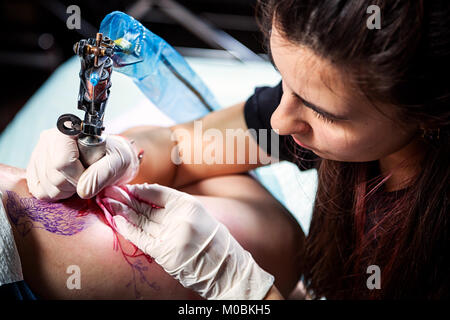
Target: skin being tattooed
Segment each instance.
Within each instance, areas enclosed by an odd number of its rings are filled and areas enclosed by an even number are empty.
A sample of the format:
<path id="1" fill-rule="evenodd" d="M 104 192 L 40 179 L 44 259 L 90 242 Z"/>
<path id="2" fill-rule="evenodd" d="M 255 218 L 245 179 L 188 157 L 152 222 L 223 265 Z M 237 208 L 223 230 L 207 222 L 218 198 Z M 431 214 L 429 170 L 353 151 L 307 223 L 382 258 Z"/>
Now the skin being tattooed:
<path id="1" fill-rule="evenodd" d="M 99 211 L 93 205 L 73 198 L 67 201 L 53 203 L 32 198 L 20 198 L 14 191 L 7 191 L 7 198 L 6 205 L 7 211 L 12 222 L 17 228 L 23 237 L 29 232 L 31 228 L 41 228 L 58 235 L 71 236 L 81 231 L 89 226 L 89 219 L 92 223 L 92 217 L 83 213 Z"/>
<path id="2" fill-rule="evenodd" d="M 75 197 L 62 201 L 52 203 L 34 198 L 23 198 L 12 191 L 6 191 L 7 196 L 6 207 L 9 217 L 20 235 L 24 238 L 34 228 L 42 229 L 57 235 L 66 236 L 72 236 L 86 229 L 91 225 L 99 220 L 110 226 L 109 222 L 105 217 L 102 211 L 94 200 L 83 200 Z M 113 246 L 114 250 L 120 252 L 132 271 L 132 277 L 125 287 L 132 289 L 136 298 L 140 300 L 143 296 L 138 288 L 137 281 L 159 292 L 160 288 L 157 283 L 148 279 L 148 264 L 152 263 L 152 259 L 145 255 L 132 245 L 132 251 L 125 249 L 116 233 L 115 229 L 111 228 L 114 233 L 114 242 Z"/>
<path id="3" fill-rule="evenodd" d="M 98 199 L 85 200 L 75 197 L 53 203 L 34 199 L 28 189 L 25 170 L 0 164 L 0 190 L 3 195 L 2 199 L 18 250 L 25 280 L 35 295 L 43 299 L 152 299 L 197 300 L 202 298 L 192 290 L 185 288 L 159 265 L 116 232 Z M 285 211 L 280 212 L 281 205 L 276 200 L 272 200 L 266 190 L 249 177 L 237 176 L 233 177 L 219 177 L 180 189 L 192 194 L 220 221 L 225 224 L 237 241 L 254 256 L 255 260 L 266 270 L 275 276 L 277 287 L 287 295 L 300 276 L 298 258 L 302 243 L 302 234 L 292 233 L 300 228 Z M 79 289 L 70 289 L 66 283 L 71 276 L 71 266 L 77 266 L 80 271 L 81 284 Z"/>

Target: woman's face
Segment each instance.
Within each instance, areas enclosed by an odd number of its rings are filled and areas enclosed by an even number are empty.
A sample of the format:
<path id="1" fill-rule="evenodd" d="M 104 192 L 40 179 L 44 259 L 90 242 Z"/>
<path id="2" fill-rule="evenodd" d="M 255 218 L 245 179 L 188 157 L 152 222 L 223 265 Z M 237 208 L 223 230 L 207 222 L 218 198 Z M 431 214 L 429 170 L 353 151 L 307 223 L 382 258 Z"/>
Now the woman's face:
<path id="1" fill-rule="evenodd" d="M 399 127 L 400 119 L 394 107 L 381 105 L 377 107 L 389 116 L 383 114 L 372 105 L 356 90 L 352 90 L 345 78 L 331 63 L 315 55 L 313 51 L 305 47 L 294 44 L 285 39 L 274 26 L 271 33 L 270 44 L 273 61 L 282 76 L 283 88 L 283 94 L 281 102 L 271 118 L 271 124 L 274 129 L 278 129 L 280 135 L 292 135 L 296 142 L 311 150 L 322 158 L 339 161 L 360 162 L 379 160 L 400 150 L 412 141 L 413 136 L 417 130 L 417 125 Z M 325 116 L 323 112 L 330 114 Z"/>

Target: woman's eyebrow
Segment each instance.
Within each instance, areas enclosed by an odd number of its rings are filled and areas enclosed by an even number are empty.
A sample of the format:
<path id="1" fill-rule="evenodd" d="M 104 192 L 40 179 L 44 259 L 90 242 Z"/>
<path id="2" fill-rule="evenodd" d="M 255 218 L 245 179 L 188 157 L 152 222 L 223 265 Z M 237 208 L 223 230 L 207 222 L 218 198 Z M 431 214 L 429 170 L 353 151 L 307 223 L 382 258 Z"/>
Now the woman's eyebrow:
<path id="1" fill-rule="evenodd" d="M 324 110 L 324 109 L 306 100 L 296 93 L 294 91 L 293 94 L 300 100 L 301 100 L 304 105 L 318 113 L 319 113 L 329 118 L 336 120 L 346 121 L 350 120 L 347 117 L 333 114 Z M 273 67 L 279 72 L 279 71 L 274 61 L 270 46 L 269 44 L 268 49 L 268 56 Z"/>
<path id="2" fill-rule="evenodd" d="M 300 100 L 301 100 L 304 105 L 309 108 L 315 111 L 316 112 L 321 114 L 329 118 L 336 120 L 346 121 L 350 120 L 348 118 L 344 116 L 336 115 L 326 111 L 320 107 L 306 100 L 296 93 L 294 91 L 293 94 Z"/>

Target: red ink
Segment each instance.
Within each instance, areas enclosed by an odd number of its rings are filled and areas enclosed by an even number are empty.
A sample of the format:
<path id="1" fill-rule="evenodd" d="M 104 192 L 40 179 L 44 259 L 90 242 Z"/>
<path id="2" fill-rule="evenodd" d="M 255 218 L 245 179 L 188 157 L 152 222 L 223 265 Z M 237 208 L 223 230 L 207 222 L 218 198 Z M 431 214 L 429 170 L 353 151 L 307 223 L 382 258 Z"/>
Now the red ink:
<path id="1" fill-rule="evenodd" d="M 121 254 L 133 272 L 133 278 L 129 285 L 133 284 L 136 297 L 141 297 L 137 287 L 136 275 L 138 275 L 141 282 L 156 290 L 160 289 L 158 285 L 154 282 L 150 282 L 143 271 L 149 270 L 140 258 L 132 262 L 133 258 L 144 257 L 148 263 L 152 263 L 152 258 L 142 252 L 132 243 L 131 253 L 126 252 L 120 242 L 117 229 L 111 214 L 104 205 L 101 197 L 97 196 L 96 199 L 83 200 L 75 196 L 65 200 L 57 202 L 48 202 L 32 198 L 21 198 L 12 191 L 6 191 L 7 195 L 6 208 L 11 221 L 17 228 L 23 237 L 33 228 L 39 228 L 58 235 L 71 236 L 80 232 L 87 228 L 90 224 L 90 214 L 96 215 L 99 220 L 112 229 L 114 238 L 113 248 L 117 251 L 120 249 Z"/>
<path id="2" fill-rule="evenodd" d="M 132 265 L 128 258 L 134 258 L 143 256 L 149 263 L 152 263 L 153 259 L 147 255 L 142 252 L 138 254 L 139 249 L 132 243 L 131 244 L 133 247 L 134 252 L 131 254 L 126 253 L 123 248 L 119 240 L 117 228 L 114 221 L 113 216 L 105 204 L 101 195 L 97 195 L 96 199 L 96 203 L 103 213 L 103 217 L 105 218 L 105 223 L 113 230 L 114 236 L 114 242 L 113 246 L 116 251 L 120 249 L 126 261 L 131 265 Z"/>
<path id="3" fill-rule="evenodd" d="M 133 277 L 134 289 L 136 297 L 140 296 L 136 286 L 136 278 L 135 269 L 139 272 L 141 281 L 146 283 L 150 287 L 156 290 L 160 289 L 158 285 L 153 282 L 149 282 L 143 273 L 148 268 L 140 266 L 140 260 L 137 264 L 132 263 L 131 259 L 135 258 L 144 257 L 148 263 L 152 263 L 153 259 L 141 251 L 132 242 L 133 252 L 131 253 L 126 253 L 119 239 L 118 234 L 117 227 L 114 221 L 113 216 L 109 210 L 107 209 L 108 205 L 103 201 L 103 192 L 96 196 L 95 201 L 96 204 L 103 214 L 101 214 L 106 225 L 110 227 L 113 232 L 114 238 L 113 248 L 117 251 L 120 249 L 123 257 L 127 263 L 132 268 L 133 272 Z M 132 284 L 130 282 L 127 286 Z"/>

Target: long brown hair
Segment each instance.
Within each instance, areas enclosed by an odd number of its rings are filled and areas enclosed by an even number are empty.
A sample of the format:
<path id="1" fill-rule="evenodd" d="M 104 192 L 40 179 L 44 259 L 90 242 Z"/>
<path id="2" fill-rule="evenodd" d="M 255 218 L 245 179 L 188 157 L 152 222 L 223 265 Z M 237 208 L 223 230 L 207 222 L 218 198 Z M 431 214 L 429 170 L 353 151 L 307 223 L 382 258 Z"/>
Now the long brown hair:
<path id="1" fill-rule="evenodd" d="M 449 248 L 450 116 L 450 88 L 448 78 L 450 74 L 450 3 L 446 0 L 366 0 L 351 1 L 335 0 L 259 0 L 258 7 L 262 30 L 268 36 L 273 21 L 289 41 L 309 47 L 318 55 L 329 60 L 339 69 L 349 75 L 352 82 L 374 105 L 378 102 L 390 104 L 402 115 L 399 125 L 414 122 L 434 134 L 422 137 L 418 131 L 417 139 L 424 141 L 425 147 L 420 171 L 406 188 L 382 202 L 378 202 L 368 216 L 368 204 L 379 195 L 390 175 L 381 176 L 377 162 L 342 162 L 322 159 L 318 171 L 319 182 L 313 215 L 303 257 L 304 282 L 315 298 L 325 297 L 329 299 L 406 298 L 449 298 L 450 275 Z M 366 272 L 369 265 L 378 265 L 381 272 L 381 289 L 368 290 L 366 281 L 370 275 Z M 381 29 L 369 29 L 366 24 L 369 5 L 378 5 L 381 13 Z M 301 148 L 293 144 L 291 149 L 301 158 Z M 365 229 L 367 219 L 375 221 L 370 231 Z"/>

